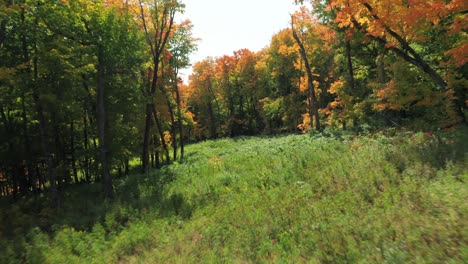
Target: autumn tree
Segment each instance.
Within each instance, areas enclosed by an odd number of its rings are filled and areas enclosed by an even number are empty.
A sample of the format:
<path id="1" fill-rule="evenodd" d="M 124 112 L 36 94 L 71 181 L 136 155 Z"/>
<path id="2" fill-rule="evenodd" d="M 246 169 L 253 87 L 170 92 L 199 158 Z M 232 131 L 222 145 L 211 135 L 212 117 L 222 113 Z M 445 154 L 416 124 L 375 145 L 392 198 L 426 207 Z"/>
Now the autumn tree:
<path id="1" fill-rule="evenodd" d="M 147 97 L 145 127 L 143 141 L 143 152 L 142 156 L 143 170 L 147 174 L 149 167 L 149 148 L 151 136 L 151 129 L 153 122 L 153 117 L 156 125 L 159 136 L 165 152 L 167 163 L 169 160 L 169 155 L 167 146 L 164 138 L 164 134 L 157 110 L 155 109 L 154 101 L 159 83 L 161 61 L 163 56 L 167 49 L 167 45 L 174 28 L 174 19 L 177 12 L 181 12 L 185 8 L 183 4 L 176 0 L 169 0 L 147 1 L 139 0 L 140 10 L 140 16 L 149 52 L 151 56 L 151 66 L 144 75 L 146 79 L 145 96 Z"/>
<path id="2" fill-rule="evenodd" d="M 192 30 L 193 26 L 190 20 L 186 20 L 181 23 L 176 25 L 173 36 L 169 41 L 169 51 L 171 55 L 170 60 L 171 72 L 170 85 L 172 89 L 170 89 L 172 97 L 175 97 L 177 121 L 177 125 L 174 119 L 172 124 L 173 146 L 173 159 L 176 160 L 177 156 L 176 126 L 179 133 L 180 151 L 180 158 L 184 159 L 184 142 L 183 119 L 182 99 L 181 97 L 180 88 L 181 80 L 179 74 L 180 69 L 190 66 L 190 60 L 189 55 L 197 49 L 196 42 L 199 40 L 192 36 Z"/>
<path id="3" fill-rule="evenodd" d="M 189 78 L 190 82 L 188 87 L 189 93 L 189 97 L 187 102 L 189 111 L 195 114 L 195 120 L 198 125 L 195 137 L 198 139 L 214 138 L 218 137 L 218 131 L 221 115 L 220 111 L 219 92 L 214 88 L 218 88 L 214 85 L 215 75 L 215 62 L 213 58 L 208 58 L 193 65 L 193 73 Z"/>

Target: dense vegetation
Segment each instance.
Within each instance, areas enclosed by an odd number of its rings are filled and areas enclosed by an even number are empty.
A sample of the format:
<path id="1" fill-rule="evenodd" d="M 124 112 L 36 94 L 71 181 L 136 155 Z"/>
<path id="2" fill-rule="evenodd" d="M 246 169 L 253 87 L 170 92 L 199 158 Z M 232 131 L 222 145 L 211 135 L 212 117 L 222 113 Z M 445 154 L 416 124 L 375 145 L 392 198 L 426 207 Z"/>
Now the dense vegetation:
<path id="1" fill-rule="evenodd" d="M 467 240 L 466 219 L 468 212 L 467 201 L 468 160 L 466 154 L 468 147 L 467 128 L 454 133 L 435 134 L 388 131 L 367 136 L 353 136 L 326 130 L 325 136 L 311 135 L 297 135 L 274 137 L 225 139 L 200 143 L 188 146 L 186 163 L 174 164 L 148 174 L 136 174 L 115 180 L 116 199 L 112 202 L 103 202 L 100 184 L 72 186 L 64 190 L 68 201 L 61 210 L 56 211 L 46 205 L 49 196 L 27 197 L 8 207 L 2 206 L 0 222 L 0 263 L 84 263 L 141 262 L 145 263 L 252 262 L 287 260 L 291 262 L 347 262 L 398 263 L 407 262 L 446 263 L 461 263 L 467 259 L 466 250 Z"/>
<path id="2" fill-rule="evenodd" d="M 290 27 L 279 31 L 262 51 L 243 50 L 195 63 L 188 84 L 183 84 L 178 71 L 190 66 L 189 55 L 198 48 L 190 20 L 181 21 L 176 17 L 184 12 L 185 4 L 178 0 L 0 0 L 0 262 L 66 263 L 163 262 L 237 261 L 352 262 L 462 262 L 467 260 L 466 208 L 468 83 L 468 2 L 463 0 L 405 1 L 355 0 L 293 1 L 302 7 L 291 16 Z"/>
<path id="3" fill-rule="evenodd" d="M 0 5 L 0 138 L 0 190 L 2 196 L 17 196 L 52 189 L 53 201 L 58 208 L 64 203 L 61 191 L 66 185 L 103 180 L 106 197 L 111 198 L 113 194 L 112 172 L 128 173 L 130 160 L 140 157 L 142 172 L 183 159 L 185 142 L 231 136 L 269 134 L 315 130 L 320 131 L 325 127 L 347 130 L 380 129 L 391 127 L 404 127 L 416 130 L 433 131 L 466 122 L 468 104 L 467 30 L 466 0 L 402 1 L 397 4 L 389 1 L 310 1 L 291 16 L 291 26 L 273 35 L 270 45 L 258 52 L 242 49 L 231 54 L 195 63 L 189 85 L 182 84 L 178 71 L 190 65 L 189 56 L 196 48 L 197 40 L 192 34 L 192 23 L 176 18 L 184 11 L 185 3 L 175 0 L 73 0 L 1 0 Z"/>

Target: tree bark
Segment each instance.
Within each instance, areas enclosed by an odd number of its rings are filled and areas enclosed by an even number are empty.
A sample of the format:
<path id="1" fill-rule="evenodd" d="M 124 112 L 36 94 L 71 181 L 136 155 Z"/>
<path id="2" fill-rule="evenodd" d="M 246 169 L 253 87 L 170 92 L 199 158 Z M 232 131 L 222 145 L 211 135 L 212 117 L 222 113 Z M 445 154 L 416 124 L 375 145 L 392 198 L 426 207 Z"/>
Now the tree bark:
<path id="1" fill-rule="evenodd" d="M 176 94 L 177 111 L 178 125 L 178 126 L 180 141 L 180 159 L 183 160 L 184 158 L 184 144 L 183 125 L 182 119 L 181 104 L 181 100 L 179 88 L 176 82 L 175 92 Z"/>
<path id="2" fill-rule="evenodd" d="M 145 119 L 145 126 L 143 142 L 142 164 L 143 173 L 148 173 L 149 169 L 149 146 L 151 133 L 152 119 L 152 110 L 153 106 L 150 104 L 146 104 Z"/>
<path id="3" fill-rule="evenodd" d="M 98 58 L 97 81 L 97 102 L 96 106 L 97 110 L 98 135 L 99 143 L 99 154 L 101 162 L 101 173 L 103 181 L 104 193 L 106 198 L 112 198 L 113 194 L 112 177 L 109 171 L 108 157 L 105 142 L 106 144 L 106 120 L 105 99 L 104 92 L 105 94 L 104 79 L 105 74 L 103 47 L 98 44 Z"/>
<path id="4" fill-rule="evenodd" d="M 22 108 L 23 128 L 24 132 L 23 133 L 25 148 L 26 150 L 28 173 L 30 180 L 30 186 L 32 190 L 35 195 L 37 194 L 37 177 L 36 173 L 35 168 L 36 167 L 33 161 L 33 156 L 31 148 L 31 140 L 29 135 L 28 126 L 28 121 L 26 111 L 25 99 L 26 99 L 24 94 L 23 93 L 22 100 Z"/>
<path id="5" fill-rule="evenodd" d="M 354 96 L 354 98 L 357 94 L 353 65 L 352 61 L 351 44 L 349 40 L 345 40 L 345 49 L 347 66 L 348 74 L 348 81 L 350 89 L 350 94 Z M 353 116 L 353 126 L 356 128 L 358 126 L 358 122 L 357 118 Z"/>
<path id="6" fill-rule="evenodd" d="M 70 125 L 70 144 L 71 160 L 72 170 L 75 183 L 77 183 L 79 182 L 77 169 L 76 165 L 75 150 L 75 137 L 74 132 L 75 134 L 74 126 L 74 122 L 75 121 L 71 120 Z"/>
<path id="7" fill-rule="evenodd" d="M 154 106 L 153 107 L 153 114 L 155 123 L 157 127 L 158 132 L 161 140 L 161 142 L 166 159 L 166 163 L 169 164 L 170 162 L 170 158 L 168 148 L 164 138 L 164 133 L 160 122 L 159 117 L 156 110 Z"/>
<path id="8" fill-rule="evenodd" d="M 305 65 L 308 82 L 309 102 L 309 112 L 311 123 L 315 116 L 315 128 L 317 131 L 321 131 L 320 117 L 319 115 L 317 101 L 314 88 L 312 71 L 307 55 L 305 48 L 294 27 L 293 17 L 291 17 L 291 27 L 294 38 L 300 49 L 300 54 L 303 60 Z"/>
<path id="9" fill-rule="evenodd" d="M 170 117 L 171 125 L 170 131 L 172 139 L 173 151 L 173 160 L 176 161 L 177 159 L 177 146 L 176 127 L 174 110 L 171 103 L 171 96 L 173 100 L 173 94 L 168 91 L 163 85 L 160 85 L 160 90 L 161 92 L 164 96 L 166 100 L 167 105 Z M 162 66 L 163 70 L 164 68 L 164 63 Z M 162 76 L 162 79 L 164 79 L 164 76 Z M 176 83 L 176 78 L 175 81 Z"/>
<path id="10" fill-rule="evenodd" d="M 91 179 L 90 178 L 90 166 L 89 147 L 89 138 L 88 133 L 87 110 L 85 105 L 84 109 L 85 108 L 83 112 L 83 120 L 84 126 L 83 131 L 84 145 L 85 155 L 84 166 L 84 170 L 85 178 L 86 182 L 90 183 Z"/>
<path id="11" fill-rule="evenodd" d="M 208 108 L 208 112 L 210 120 L 210 138 L 213 139 L 217 137 L 216 128 L 216 119 L 214 114 L 213 105 L 212 107 L 212 102 L 208 99 L 209 100 L 207 104 Z"/>

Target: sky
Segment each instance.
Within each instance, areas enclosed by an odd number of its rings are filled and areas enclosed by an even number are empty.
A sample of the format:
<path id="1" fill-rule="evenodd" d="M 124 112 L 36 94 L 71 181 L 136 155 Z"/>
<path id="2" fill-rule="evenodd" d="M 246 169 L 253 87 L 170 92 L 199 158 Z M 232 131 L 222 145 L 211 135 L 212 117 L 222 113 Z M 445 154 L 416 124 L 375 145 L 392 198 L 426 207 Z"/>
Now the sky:
<path id="1" fill-rule="evenodd" d="M 179 19 L 190 19 L 194 25 L 193 32 L 193 36 L 201 39 L 198 43 L 198 51 L 191 56 L 191 63 L 193 64 L 204 59 L 209 56 L 214 57 L 219 57 L 225 55 L 231 55 L 234 51 L 245 48 L 256 52 L 269 45 L 272 35 L 289 26 L 289 14 L 298 8 L 293 4 L 293 0 L 184 0 L 186 7 L 185 12 Z M 182 72 L 185 82 L 192 69 L 187 69 Z"/>

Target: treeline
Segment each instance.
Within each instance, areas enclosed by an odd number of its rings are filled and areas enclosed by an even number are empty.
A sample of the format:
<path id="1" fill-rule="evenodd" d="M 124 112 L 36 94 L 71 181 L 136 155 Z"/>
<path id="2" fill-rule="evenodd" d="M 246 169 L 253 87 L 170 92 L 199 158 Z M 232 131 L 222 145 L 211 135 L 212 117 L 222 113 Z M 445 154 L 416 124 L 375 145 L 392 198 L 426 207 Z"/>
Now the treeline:
<path id="1" fill-rule="evenodd" d="M 360 1 L 354 0 L 312 1 L 291 17 L 291 27 L 276 33 L 268 47 L 258 53 L 243 49 L 219 58 L 209 58 L 194 65 L 189 85 L 182 86 L 178 71 L 189 66 L 188 55 L 197 48 L 190 21 L 176 23 L 176 16 L 184 11 L 184 3 L 176 0 L 2 0 L 0 4 L 0 144 L 0 192 L 3 197 L 50 190 L 54 206 L 60 206 L 62 187 L 73 183 L 102 181 L 106 198 L 113 195 L 112 176 L 127 173 L 133 160 L 138 157 L 143 173 L 184 157 L 184 142 L 218 137 L 323 130 L 325 126 L 337 129 L 361 129 L 404 126 L 416 129 L 434 129 L 452 126 L 466 120 L 467 104 L 467 2 L 462 0 L 442 1 Z"/>
<path id="2" fill-rule="evenodd" d="M 196 47 L 196 41 L 191 34 L 192 24 L 188 21 L 176 23 L 174 18 L 184 10 L 184 4 L 175 0 L 148 1 L 144 0 L 132 1 L 104 0 L 95 1 L 81 0 L 66 1 L 62 0 L 8 0 L 0 2 L 0 136 L 0 190 L 2 196 L 39 192 L 46 189 L 51 190 L 54 206 L 61 206 L 61 190 L 65 185 L 74 183 L 103 181 L 104 191 L 107 197 L 113 197 L 112 175 L 128 173 L 131 161 L 136 157 L 140 157 L 144 171 L 176 159 L 179 148 L 183 146 L 182 126 L 187 126 L 190 120 L 186 114 L 180 99 L 178 70 L 189 66 L 188 56 Z"/>
<path id="3" fill-rule="evenodd" d="M 291 16 L 291 26 L 274 35 L 269 46 L 258 53 L 243 49 L 219 58 L 209 58 L 194 65 L 190 83 L 186 89 L 188 110 L 193 114 L 196 125 L 192 135 L 198 139 L 265 133 L 270 134 L 285 132 L 308 131 L 312 129 L 321 130 L 326 126 L 336 129 L 377 129 L 391 126 L 430 130 L 449 127 L 466 121 L 468 101 L 468 68 L 467 63 L 468 45 L 466 32 L 468 23 L 466 1 L 383 1 L 311 1 L 307 4 L 301 4 L 301 9 Z"/>

